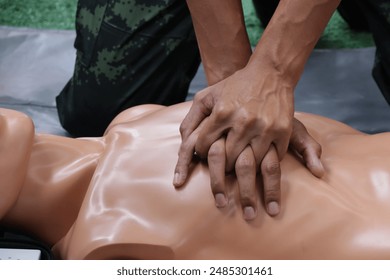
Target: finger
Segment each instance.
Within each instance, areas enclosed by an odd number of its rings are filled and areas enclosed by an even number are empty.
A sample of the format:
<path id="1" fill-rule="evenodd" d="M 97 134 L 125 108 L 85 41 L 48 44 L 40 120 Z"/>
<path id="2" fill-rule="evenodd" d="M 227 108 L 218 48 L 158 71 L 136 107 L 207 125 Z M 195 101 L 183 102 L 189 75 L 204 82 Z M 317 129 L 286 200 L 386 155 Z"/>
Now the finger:
<path id="1" fill-rule="evenodd" d="M 193 159 L 196 137 L 193 137 L 191 135 L 188 139 L 183 141 L 180 147 L 178 155 L 178 160 L 175 168 L 174 175 L 173 186 L 178 187 L 182 186 L 185 182 L 188 176 L 189 171 L 189 167 L 192 160 Z"/>
<path id="2" fill-rule="evenodd" d="M 174 175 L 173 184 L 175 187 L 179 187 L 183 185 L 188 177 L 190 164 L 193 158 L 195 144 L 198 138 L 199 132 L 207 122 L 207 118 L 201 122 L 194 132 L 190 134 L 188 138 L 183 140 L 180 146 L 178 154 L 178 160 L 175 168 Z"/>
<path id="3" fill-rule="evenodd" d="M 228 201 L 225 188 L 225 160 L 226 156 L 225 149 L 225 139 L 221 138 L 212 144 L 209 151 L 208 156 L 208 163 L 210 175 L 210 180 L 212 192 L 214 196 L 216 205 L 219 208 L 227 206 Z"/>
<path id="4" fill-rule="evenodd" d="M 264 199 L 265 204 L 267 213 L 271 216 L 274 216 L 280 213 L 281 192 L 280 188 L 281 176 L 280 164 L 277 152 L 275 146 L 271 145 L 262 162 L 260 167 L 263 179 Z"/>
<path id="5" fill-rule="evenodd" d="M 180 126 L 180 133 L 183 140 L 187 139 L 190 135 L 199 125 L 206 117 L 210 115 L 211 112 L 214 105 L 213 99 L 206 89 L 206 90 L 201 91 L 196 94 L 191 107 L 189 111 L 183 120 Z"/>
<path id="6" fill-rule="evenodd" d="M 229 121 L 231 115 L 226 113 L 222 106 L 216 106 L 213 110 L 209 117 L 208 121 L 201 130 L 196 144 L 195 149 L 198 155 L 204 159 L 207 155 L 209 150 L 212 144 L 224 135 L 227 128 L 226 125 Z"/>
<path id="7" fill-rule="evenodd" d="M 244 219 L 249 220 L 253 220 L 257 215 L 257 205 L 256 201 L 257 196 L 256 187 L 256 165 L 255 160 L 252 149 L 248 145 L 242 152 L 237 159 L 235 166 L 235 170 L 238 182 L 241 206 L 242 206 Z"/>
<path id="8" fill-rule="evenodd" d="M 224 136 L 224 128 L 213 122 L 211 115 L 207 123 L 202 128 L 199 133 L 199 135 L 195 145 L 195 150 L 198 156 L 202 158 L 206 158 L 208 155 L 209 150 L 213 143 Z"/>
<path id="9" fill-rule="evenodd" d="M 304 161 L 306 166 L 313 175 L 320 178 L 325 174 L 325 170 L 320 159 L 322 151 L 321 145 L 310 135 L 305 127 L 301 122 L 294 118 L 293 131 L 290 141 L 290 147 L 301 155 Z"/>
<path id="10" fill-rule="evenodd" d="M 273 142 L 277 152 L 279 161 L 281 161 L 284 157 L 287 152 L 291 135 L 291 129 L 288 133 L 287 131 L 286 134 L 282 137 L 279 138 Z"/>
<path id="11" fill-rule="evenodd" d="M 253 153 L 255 157 L 256 162 L 256 166 L 260 167 L 261 163 L 271 144 L 271 141 L 263 136 L 257 136 L 251 140 L 250 145 L 253 151 Z"/>
<path id="12" fill-rule="evenodd" d="M 287 120 L 281 121 L 280 126 L 273 131 L 272 137 L 272 141 L 276 149 L 278 156 L 280 162 L 284 157 L 287 152 L 293 128 L 293 124 L 292 117 Z"/>
<path id="13" fill-rule="evenodd" d="M 239 156 L 248 145 L 249 144 L 251 139 L 249 137 L 252 136 L 248 134 L 246 135 L 243 130 L 241 130 L 237 128 L 232 128 L 228 133 L 226 137 L 226 153 L 227 157 L 226 162 L 226 171 L 229 172 L 233 169 Z M 253 150 L 252 152 L 252 157 L 253 155 Z"/>

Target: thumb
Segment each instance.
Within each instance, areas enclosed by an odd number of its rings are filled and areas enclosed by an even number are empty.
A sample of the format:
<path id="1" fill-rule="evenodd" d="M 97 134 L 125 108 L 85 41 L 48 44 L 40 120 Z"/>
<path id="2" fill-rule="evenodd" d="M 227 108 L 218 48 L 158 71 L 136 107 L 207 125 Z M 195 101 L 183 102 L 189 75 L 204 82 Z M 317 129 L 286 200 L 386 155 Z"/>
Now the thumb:
<path id="1" fill-rule="evenodd" d="M 325 174 L 325 170 L 320 159 L 322 153 L 322 149 L 320 144 L 310 135 L 305 127 L 301 122 L 294 118 L 293 125 L 293 131 L 290 140 L 290 147 L 298 153 L 302 157 L 304 161 L 306 166 L 313 175 L 320 178 Z"/>

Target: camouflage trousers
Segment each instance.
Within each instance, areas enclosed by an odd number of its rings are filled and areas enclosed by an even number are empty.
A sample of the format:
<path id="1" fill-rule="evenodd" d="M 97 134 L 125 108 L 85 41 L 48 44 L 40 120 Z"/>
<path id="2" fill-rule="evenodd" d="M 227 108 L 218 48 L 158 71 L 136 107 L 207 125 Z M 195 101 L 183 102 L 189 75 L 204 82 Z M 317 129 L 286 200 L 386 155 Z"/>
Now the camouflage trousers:
<path id="1" fill-rule="evenodd" d="M 189 85 L 196 72 L 200 62 L 200 57 L 190 16 L 185 0 L 78 0 L 76 20 L 76 30 L 77 34 L 75 45 L 77 56 L 73 76 L 56 99 L 60 122 L 66 130 L 74 136 L 98 136 L 102 134 L 109 123 L 118 113 L 125 109 L 139 104 L 152 103 L 167 105 L 185 101 Z M 390 0 L 342 0 L 339 10 L 346 20 L 358 19 L 354 22 L 369 29 L 372 33 L 377 47 L 376 58 L 373 69 L 373 77 L 390 105 Z M 269 14 L 277 5 L 278 0 L 253 0 L 257 8 L 259 7 Z"/>
<path id="2" fill-rule="evenodd" d="M 77 53 L 74 74 L 56 99 L 58 113 L 61 124 L 72 136 L 101 136 L 109 123 L 120 111 L 139 104 L 152 103 L 170 105 L 184 101 L 188 92 L 189 85 L 197 70 L 200 63 L 200 57 L 189 11 L 185 0 L 78 0 L 76 19 L 76 35 L 75 46 Z"/>

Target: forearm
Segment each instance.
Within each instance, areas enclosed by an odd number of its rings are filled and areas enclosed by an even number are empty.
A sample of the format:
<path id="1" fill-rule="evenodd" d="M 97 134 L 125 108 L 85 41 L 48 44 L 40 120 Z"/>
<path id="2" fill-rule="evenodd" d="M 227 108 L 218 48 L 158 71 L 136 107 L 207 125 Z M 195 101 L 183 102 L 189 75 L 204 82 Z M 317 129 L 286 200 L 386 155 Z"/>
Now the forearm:
<path id="1" fill-rule="evenodd" d="M 244 22 L 244 17 L 240 0 L 187 0 L 188 5 L 190 10 L 197 38 L 206 75 L 209 85 L 211 85 L 229 76 L 246 65 L 252 53 Z"/>
<path id="2" fill-rule="evenodd" d="M 265 30 L 247 66 L 254 67 L 254 71 L 260 68 L 269 67 L 280 75 L 282 80 L 286 82 L 290 87 L 295 87 L 303 71 L 306 62 L 315 45 L 320 37 L 328 22 L 331 16 L 339 4 L 340 0 L 281 0 L 269 24 Z"/>

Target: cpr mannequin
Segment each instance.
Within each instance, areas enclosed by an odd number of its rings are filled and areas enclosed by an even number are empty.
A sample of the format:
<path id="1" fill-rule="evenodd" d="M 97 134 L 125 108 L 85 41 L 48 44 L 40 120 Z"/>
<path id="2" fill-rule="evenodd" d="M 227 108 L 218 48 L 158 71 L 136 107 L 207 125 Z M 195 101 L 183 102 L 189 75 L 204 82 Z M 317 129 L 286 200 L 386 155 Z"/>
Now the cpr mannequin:
<path id="1" fill-rule="evenodd" d="M 0 169 L 2 178 L 0 188 L 0 217 L 3 224 L 29 232 L 52 246 L 57 257 L 63 259 L 293 259 L 390 259 L 390 152 L 390 133 L 368 136 L 336 121 L 313 115 L 297 114 L 297 118 L 303 122 L 313 137 L 321 144 L 323 149 L 322 160 L 327 174 L 321 179 L 314 177 L 293 154 L 288 154 L 281 163 L 283 208 L 278 216 L 272 218 L 262 210 L 253 221 L 245 221 L 241 216 L 236 183 L 233 177 L 228 179 L 229 206 L 217 209 L 210 190 L 207 165 L 197 162 L 184 188 L 176 189 L 172 186 L 172 176 L 180 140 L 178 126 L 189 108 L 189 102 L 169 107 L 146 105 L 127 110 L 116 118 L 101 138 L 85 138 L 73 139 L 56 136 L 35 134 L 30 119 L 15 111 L 1 110 Z"/>

